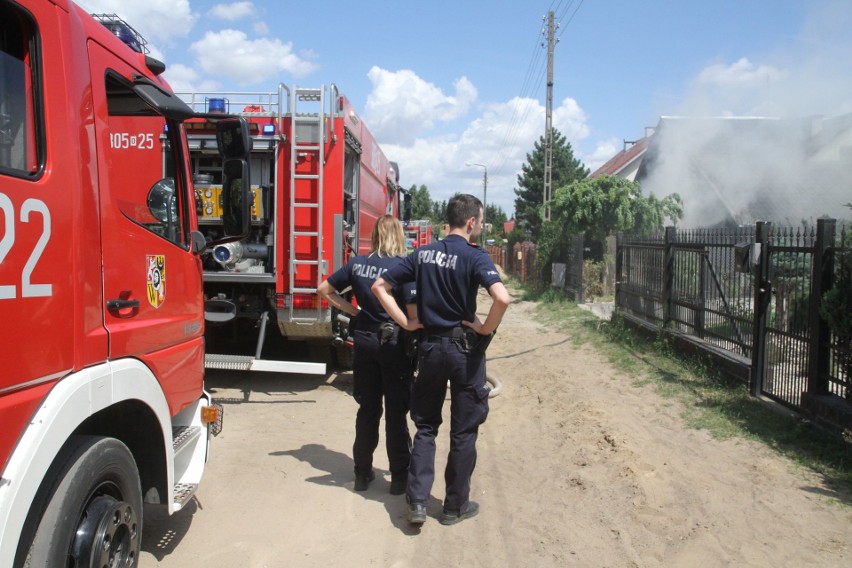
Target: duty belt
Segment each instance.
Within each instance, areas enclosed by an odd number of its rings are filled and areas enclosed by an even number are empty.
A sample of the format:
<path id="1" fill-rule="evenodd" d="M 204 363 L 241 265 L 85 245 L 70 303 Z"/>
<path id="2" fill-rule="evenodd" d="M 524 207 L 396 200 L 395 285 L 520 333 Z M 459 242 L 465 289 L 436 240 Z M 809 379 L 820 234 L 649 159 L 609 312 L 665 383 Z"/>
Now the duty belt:
<path id="1" fill-rule="evenodd" d="M 356 322 L 356 328 L 358 331 L 375 332 L 379 331 L 382 325 L 392 320 L 385 320 L 387 321 L 377 322 L 368 321 L 360 322 Z"/>
<path id="2" fill-rule="evenodd" d="M 448 337 L 456 339 L 460 339 L 464 334 L 464 328 L 460 326 L 448 328 L 424 328 L 421 334 L 425 337 Z"/>
<path id="3" fill-rule="evenodd" d="M 483 356 L 492 339 L 494 333 L 485 336 L 481 335 L 472 329 L 466 327 L 458 326 L 451 328 L 425 328 L 423 331 L 423 337 L 427 338 L 432 337 L 447 337 L 459 345 L 464 352 Z"/>

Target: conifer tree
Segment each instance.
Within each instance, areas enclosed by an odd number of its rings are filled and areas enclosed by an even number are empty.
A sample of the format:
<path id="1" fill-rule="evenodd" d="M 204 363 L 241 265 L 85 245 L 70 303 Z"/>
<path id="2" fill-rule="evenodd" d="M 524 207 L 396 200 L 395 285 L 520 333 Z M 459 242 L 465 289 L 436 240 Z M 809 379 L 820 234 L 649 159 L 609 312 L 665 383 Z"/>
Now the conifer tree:
<path id="1" fill-rule="evenodd" d="M 518 186 L 515 190 L 515 218 L 522 229 L 530 231 L 533 240 L 538 240 L 541 233 L 544 190 L 544 176 L 545 142 L 543 135 L 535 144 L 533 153 L 527 155 L 527 161 L 522 167 L 522 173 L 518 177 Z M 554 128 L 553 133 L 551 184 L 553 196 L 557 188 L 565 186 L 587 177 L 590 170 L 584 166 L 580 160 L 574 157 L 572 146 L 560 132 Z"/>

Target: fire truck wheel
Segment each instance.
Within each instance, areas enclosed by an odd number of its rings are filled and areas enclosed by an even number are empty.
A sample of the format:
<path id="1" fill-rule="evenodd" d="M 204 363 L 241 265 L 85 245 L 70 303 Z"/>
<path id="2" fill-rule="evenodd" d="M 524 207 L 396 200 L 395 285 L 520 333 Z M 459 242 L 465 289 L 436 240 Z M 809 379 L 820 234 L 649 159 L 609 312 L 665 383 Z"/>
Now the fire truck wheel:
<path id="1" fill-rule="evenodd" d="M 24 565 L 30 567 L 72 566 L 77 567 L 134 567 L 138 565 L 142 527 L 142 498 L 139 477 L 134 459 L 126 445 L 116 439 L 92 436 L 75 436 L 70 439 L 59 455 L 48 473 L 48 487 L 44 488 L 46 504 Z"/>

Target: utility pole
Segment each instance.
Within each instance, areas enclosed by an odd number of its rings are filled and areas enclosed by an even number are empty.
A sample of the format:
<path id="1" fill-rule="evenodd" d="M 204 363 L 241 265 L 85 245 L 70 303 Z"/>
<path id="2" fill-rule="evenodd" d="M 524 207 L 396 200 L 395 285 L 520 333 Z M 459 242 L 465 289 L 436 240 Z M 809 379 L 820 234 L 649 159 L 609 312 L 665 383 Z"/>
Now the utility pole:
<path id="1" fill-rule="evenodd" d="M 556 27 L 554 23 L 554 12 L 550 11 L 547 18 L 548 23 L 547 28 L 547 47 L 548 51 L 547 76 L 546 113 L 545 138 L 544 188 L 543 194 L 544 212 L 544 221 L 551 221 L 550 202 L 552 198 L 552 109 L 553 87 L 553 69 L 554 47 L 555 43 L 554 34 Z"/>

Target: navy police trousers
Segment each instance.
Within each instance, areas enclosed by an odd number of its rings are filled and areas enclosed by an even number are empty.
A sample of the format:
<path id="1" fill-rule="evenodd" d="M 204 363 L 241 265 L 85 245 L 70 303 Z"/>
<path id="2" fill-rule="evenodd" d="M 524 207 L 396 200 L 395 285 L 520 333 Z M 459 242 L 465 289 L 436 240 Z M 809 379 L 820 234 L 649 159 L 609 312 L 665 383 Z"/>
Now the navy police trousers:
<path id="1" fill-rule="evenodd" d="M 405 479 L 409 463 L 411 444 L 407 421 L 412 365 L 410 359 L 405 356 L 403 346 L 395 340 L 380 345 L 377 332 L 356 330 L 354 334 L 353 395 L 359 406 L 356 417 L 356 429 L 353 450 L 355 475 L 367 475 L 372 471 L 373 455 L 379 441 L 379 426 L 383 411 L 383 397 L 386 408 L 385 419 L 386 448 L 392 479 Z"/>
<path id="2" fill-rule="evenodd" d="M 446 493 L 444 509 L 461 510 L 469 500 L 471 478 L 476 462 L 476 444 L 479 426 L 485 421 L 488 413 L 488 389 L 485 376 L 485 356 L 465 353 L 452 337 L 424 336 L 419 343 L 419 373 L 413 384 L 411 399 L 411 417 L 417 429 L 414 440 L 406 494 L 409 503 L 428 503 L 435 475 L 436 436 L 442 421 L 442 409 L 449 379 L 451 394 L 450 448 L 445 473 Z"/>

